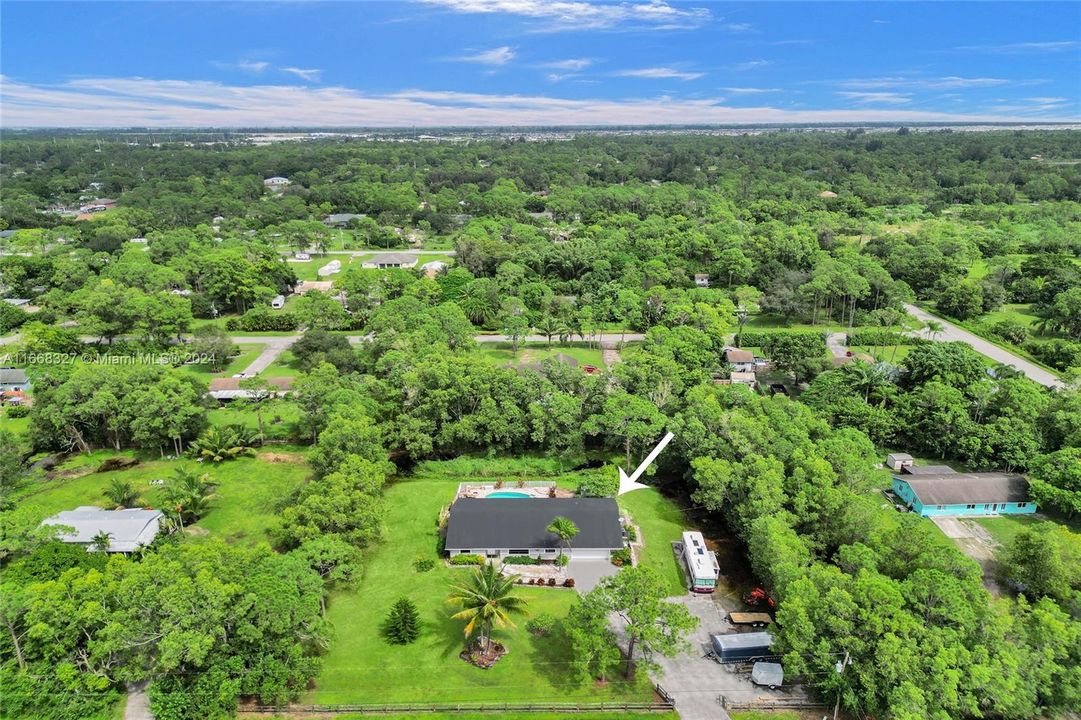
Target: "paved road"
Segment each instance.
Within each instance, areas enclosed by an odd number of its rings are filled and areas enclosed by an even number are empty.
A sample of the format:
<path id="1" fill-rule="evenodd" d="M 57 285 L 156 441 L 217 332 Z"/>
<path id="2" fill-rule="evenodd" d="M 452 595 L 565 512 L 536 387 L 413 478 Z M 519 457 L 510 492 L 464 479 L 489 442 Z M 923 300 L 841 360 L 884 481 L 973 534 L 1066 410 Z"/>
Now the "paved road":
<path id="1" fill-rule="evenodd" d="M 1033 380 L 1047 387 L 1062 387 L 1063 383 L 1057 376 L 1033 363 L 1002 348 L 942 318 L 913 305 L 906 304 L 905 308 L 909 313 L 925 323 L 932 321 L 940 323 L 943 329 L 933 337 L 926 327 L 915 334 L 931 339 L 963 342 L 969 344 L 976 351 L 1000 363 L 1012 366 Z"/>

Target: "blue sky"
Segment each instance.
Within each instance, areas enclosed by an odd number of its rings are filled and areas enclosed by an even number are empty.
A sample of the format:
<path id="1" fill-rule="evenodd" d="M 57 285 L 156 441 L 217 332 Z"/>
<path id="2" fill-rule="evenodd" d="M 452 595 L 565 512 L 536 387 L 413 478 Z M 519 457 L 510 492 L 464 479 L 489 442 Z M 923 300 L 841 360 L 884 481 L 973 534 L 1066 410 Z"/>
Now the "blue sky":
<path id="1" fill-rule="evenodd" d="M 0 125 L 5 126 L 175 126 L 615 124 L 1014 120 L 1075 120 L 1081 117 L 1081 3 L 755 2 L 751 3 L 555 0 L 418 0 L 414 2 L 0 2 Z"/>

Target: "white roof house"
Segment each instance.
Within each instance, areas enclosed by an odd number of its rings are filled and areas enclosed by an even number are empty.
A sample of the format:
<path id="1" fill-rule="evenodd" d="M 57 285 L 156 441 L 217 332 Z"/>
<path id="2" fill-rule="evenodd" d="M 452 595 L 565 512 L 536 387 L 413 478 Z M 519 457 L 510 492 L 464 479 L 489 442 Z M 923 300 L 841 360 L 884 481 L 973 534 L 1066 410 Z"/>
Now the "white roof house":
<path id="1" fill-rule="evenodd" d="M 417 255 L 406 253 L 395 253 L 378 253 L 362 262 L 362 268 L 369 269 L 406 268 L 412 268 L 416 266 L 418 259 Z"/>
<path id="2" fill-rule="evenodd" d="M 317 271 L 318 276 L 325 277 L 340 272 L 341 268 L 341 260 L 334 260 L 319 268 Z"/>
<path id="3" fill-rule="evenodd" d="M 74 544 L 90 545 L 98 534 L 103 532 L 108 533 L 110 540 L 107 552 L 133 552 L 144 546 L 149 545 L 160 532 L 160 523 L 163 516 L 162 511 L 138 509 L 104 510 L 95 506 L 82 506 L 70 511 L 63 511 L 42 521 L 41 526 L 66 526 L 74 529 L 74 533 L 62 533 L 59 538 L 62 542 Z"/>
<path id="4" fill-rule="evenodd" d="M 287 186 L 291 184 L 291 181 L 287 178 L 279 176 L 269 177 L 263 180 L 264 186 L 274 188 Z"/>

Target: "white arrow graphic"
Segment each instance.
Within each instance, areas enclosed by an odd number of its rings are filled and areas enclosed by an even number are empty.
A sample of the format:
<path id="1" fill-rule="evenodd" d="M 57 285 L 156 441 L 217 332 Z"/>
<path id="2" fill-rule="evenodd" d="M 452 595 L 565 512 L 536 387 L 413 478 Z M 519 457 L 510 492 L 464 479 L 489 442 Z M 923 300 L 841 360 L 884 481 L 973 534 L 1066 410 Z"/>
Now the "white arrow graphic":
<path id="1" fill-rule="evenodd" d="M 674 437 L 674 433 L 668 432 L 664 437 L 648 455 L 629 477 L 622 468 L 619 468 L 619 495 L 638 489 L 649 487 L 636 481 L 652 463 Z"/>

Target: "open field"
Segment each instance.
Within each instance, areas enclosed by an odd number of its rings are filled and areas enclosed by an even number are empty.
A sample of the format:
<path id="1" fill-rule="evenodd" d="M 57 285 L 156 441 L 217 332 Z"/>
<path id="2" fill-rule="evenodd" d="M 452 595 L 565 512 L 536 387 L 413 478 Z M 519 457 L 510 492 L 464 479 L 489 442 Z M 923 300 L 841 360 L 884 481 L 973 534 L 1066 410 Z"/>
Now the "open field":
<path id="1" fill-rule="evenodd" d="M 6 430 L 18 435 L 22 435 L 26 433 L 29 426 L 30 421 L 29 417 L 17 418 L 10 418 L 6 409 L 0 411 L 0 429 Z"/>
<path id="2" fill-rule="evenodd" d="M 294 402 L 283 399 L 269 400 L 264 406 L 262 411 L 265 437 L 271 440 L 280 440 L 289 439 L 294 426 L 300 418 L 301 412 Z M 254 431 L 258 429 L 258 418 L 255 410 L 238 402 L 208 410 L 208 420 L 213 425 L 239 424 L 250 430 Z"/>
<path id="3" fill-rule="evenodd" d="M 240 353 L 230 359 L 229 364 L 219 371 L 212 371 L 209 365 L 201 364 L 188 364 L 180 366 L 180 369 L 195 376 L 209 380 L 216 377 L 229 377 L 244 370 L 263 350 L 264 346 L 260 344 L 237 344 Z"/>
<path id="4" fill-rule="evenodd" d="M 283 350 L 271 364 L 260 373 L 263 378 L 275 377 L 295 377 L 300 374 L 301 370 L 295 357 L 290 350 Z"/>
<path id="5" fill-rule="evenodd" d="M 1081 534 L 1081 522 L 1077 521 L 1069 522 L 1059 518 L 1052 518 L 1039 513 L 1031 515 L 1007 515 L 974 519 L 995 541 L 1004 546 L 1008 544 L 1020 533 L 1025 529 L 1043 522 L 1053 522 L 1062 526 L 1076 534 Z"/>
<path id="6" fill-rule="evenodd" d="M 588 364 L 600 368 L 604 367 L 602 350 L 596 348 L 587 348 L 584 343 L 559 344 L 554 342 L 550 348 L 546 343 L 524 343 L 515 354 L 509 343 L 480 343 L 478 351 L 485 358 L 498 365 L 536 363 L 561 353 L 574 358 L 581 364 Z"/>
<path id="7" fill-rule="evenodd" d="M 201 465 L 189 460 L 146 460 L 132 469 L 100 473 L 91 471 L 107 458 L 134 454 L 103 451 L 72 457 L 61 468 L 78 477 L 59 477 L 33 484 L 20 492 L 19 504 L 38 507 L 42 519 L 62 510 L 69 510 L 81 505 L 109 506 L 103 492 L 113 478 L 122 478 L 131 482 L 149 504 L 155 502 L 158 490 L 149 482 L 167 478 L 180 465 L 194 465 L 210 473 L 218 485 L 211 511 L 196 524 L 198 536 L 217 537 L 232 543 L 253 544 L 267 540 L 266 531 L 276 514 L 276 507 L 290 492 L 307 478 L 309 471 L 301 453 L 275 448 L 258 452 L 256 457 L 247 457 L 215 465 Z"/>
<path id="8" fill-rule="evenodd" d="M 496 630 L 495 638 L 509 647 L 509 654 L 488 671 L 478 669 L 457 658 L 463 645 L 462 624 L 449 618 L 451 611 L 445 601 L 451 583 L 465 578 L 470 569 L 448 567 L 439 561 L 433 570 L 419 574 L 413 567 L 414 560 L 426 558 L 438 561 L 436 520 L 441 508 L 451 502 L 461 475 L 438 473 L 438 463 L 428 463 L 414 477 L 397 480 L 386 491 L 387 508 L 384 541 L 367 551 L 364 576 L 355 587 L 333 595 L 327 616 L 337 632 L 314 688 L 300 701 L 313 703 L 474 701 L 489 702 L 648 700 L 652 693 L 644 674 L 631 683 L 616 678 L 604 685 L 576 680 L 569 668 L 570 650 L 566 637 L 559 631 L 538 639 L 525 630 L 525 618 L 515 620 L 517 627 Z M 672 584 L 674 593 L 684 591 L 668 543 L 681 526 L 681 512 L 652 489 L 634 492 L 624 507 L 632 509 L 650 542 L 660 549 L 644 561 L 661 569 Z M 423 631 L 420 639 L 410 646 L 391 646 L 380 635 L 380 624 L 393 602 L 403 596 L 413 599 L 421 614 Z M 547 613 L 562 618 L 577 596 L 573 590 L 522 588 L 518 591 L 529 601 L 529 615 Z M 560 486 L 574 487 L 574 476 L 558 477 Z M 362 687 L 356 680 L 359 676 L 366 680 Z M 663 552 L 670 558 L 667 569 Z"/>

